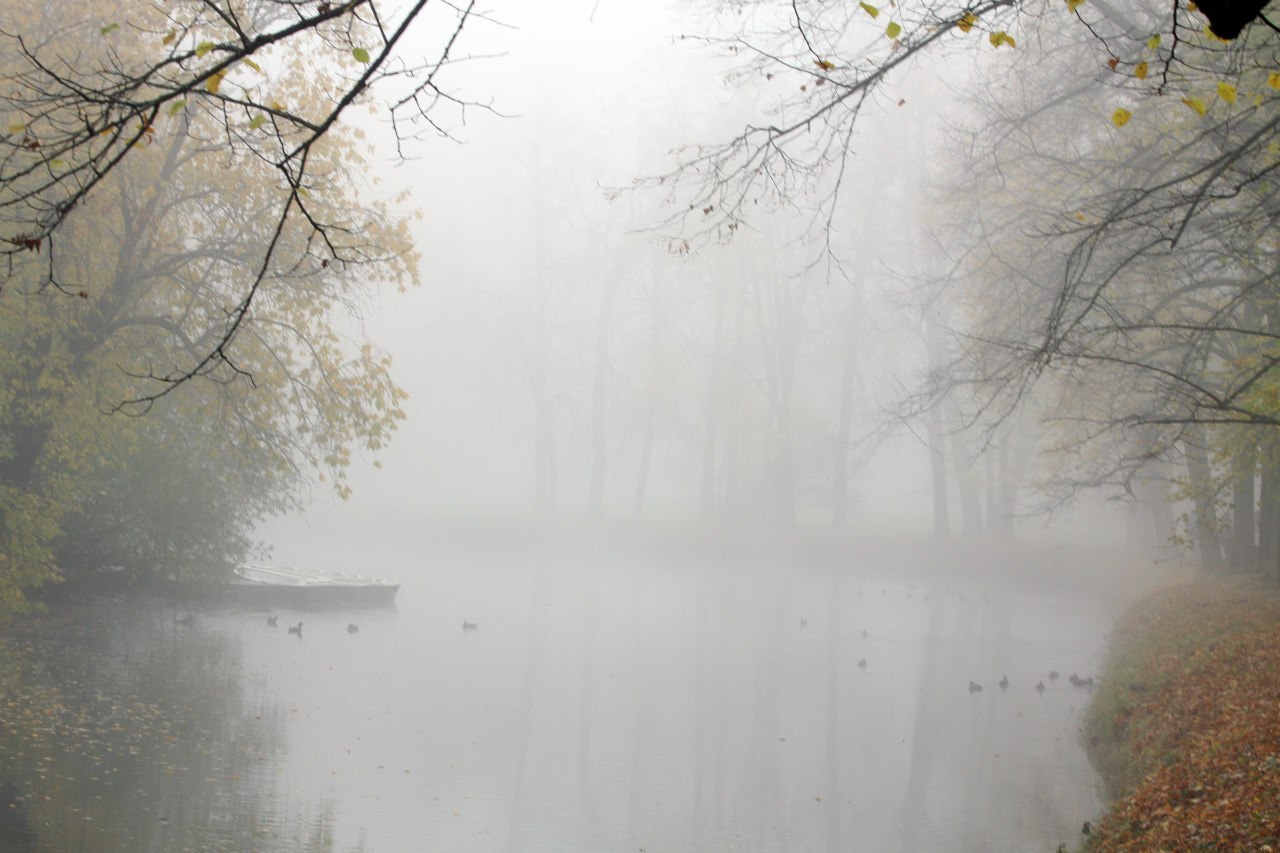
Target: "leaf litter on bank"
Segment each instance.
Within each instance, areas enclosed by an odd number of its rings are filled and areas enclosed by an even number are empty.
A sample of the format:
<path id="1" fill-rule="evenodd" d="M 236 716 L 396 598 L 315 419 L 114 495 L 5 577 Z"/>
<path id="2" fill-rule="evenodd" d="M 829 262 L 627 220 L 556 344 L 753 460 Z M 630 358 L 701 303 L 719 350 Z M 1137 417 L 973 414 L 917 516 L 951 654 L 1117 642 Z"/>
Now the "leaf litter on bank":
<path id="1" fill-rule="evenodd" d="M 1117 627 L 1107 674 L 1086 720 L 1092 756 L 1119 799 L 1095 831 L 1086 849 L 1095 851 L 1218 850 L 1280 850 L 1280 591 L 1262 583 L 1236 579 L 1217 579 L 1172 587 L 1153 595 L 1132 609 Z"/>

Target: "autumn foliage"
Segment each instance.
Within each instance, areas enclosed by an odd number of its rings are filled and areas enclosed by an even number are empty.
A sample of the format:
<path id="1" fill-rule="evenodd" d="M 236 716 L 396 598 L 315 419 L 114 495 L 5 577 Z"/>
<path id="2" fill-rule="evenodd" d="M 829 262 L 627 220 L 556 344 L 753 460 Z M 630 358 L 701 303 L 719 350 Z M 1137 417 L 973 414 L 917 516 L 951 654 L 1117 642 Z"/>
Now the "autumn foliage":
<path id="1" fill-rule="evenodd" d="M 1089 711 L 1086 726 L 1092 757 L 1119 798 L 1086 847 L 1091 851 L 1218 850 L 1280 850 L 1280 593 L 1272 586 L 1249 581 L 1217 579 L 1166 589 L 1136 606 L 1118 626 L 1104 682 Z"/>

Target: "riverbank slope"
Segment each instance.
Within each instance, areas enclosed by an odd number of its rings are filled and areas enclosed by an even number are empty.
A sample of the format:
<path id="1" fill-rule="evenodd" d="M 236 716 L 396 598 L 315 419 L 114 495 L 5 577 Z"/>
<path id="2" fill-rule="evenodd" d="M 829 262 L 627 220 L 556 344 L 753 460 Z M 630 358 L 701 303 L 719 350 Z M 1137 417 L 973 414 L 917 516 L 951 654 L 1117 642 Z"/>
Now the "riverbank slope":
<path id="1" fill-rule="evenodd" d="M 1085 717 L 1085 738 L 1092 760 L 1102 775 L 1115 804 L 1084 848 L 1089 851 L 1210 850 L 1280 850 L 1280 589 L 1254 580 L 1217 578 L 1176 585 L 1155 593 L 1137 604 L 1117 623 L 1102 683 Z"/>

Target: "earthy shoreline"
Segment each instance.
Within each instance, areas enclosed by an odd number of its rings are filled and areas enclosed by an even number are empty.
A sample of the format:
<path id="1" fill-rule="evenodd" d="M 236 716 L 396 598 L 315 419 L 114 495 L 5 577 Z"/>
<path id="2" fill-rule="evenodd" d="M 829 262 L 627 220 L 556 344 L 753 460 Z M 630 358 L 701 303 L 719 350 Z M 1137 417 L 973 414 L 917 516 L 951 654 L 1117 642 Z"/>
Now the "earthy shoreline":
<path id="1" fill-rule="evenodd" d="M 1085 716 L 1085 744 L 1115 803 L 1099 824 L 1084 849 L 1090 851 L 1222 850 L 1280 850 L 1280 588 L 1254 580 L 1214 578 L 1168 587 L 1139 602 L 1118 621 L 1102 682 Z"/>

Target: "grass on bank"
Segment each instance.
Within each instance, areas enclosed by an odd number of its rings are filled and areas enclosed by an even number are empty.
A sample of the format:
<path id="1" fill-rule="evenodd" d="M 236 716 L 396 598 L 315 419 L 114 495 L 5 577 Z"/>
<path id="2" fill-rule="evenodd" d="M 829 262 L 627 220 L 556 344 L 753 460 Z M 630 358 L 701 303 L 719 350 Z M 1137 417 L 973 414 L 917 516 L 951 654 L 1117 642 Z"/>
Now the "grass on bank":
<path id="1" fill-rule="evenodd" d="M 1206 579 L 1161 590 L 1136 605 L 1117 623 L 1104 677 L 1084 720 L 1087 748 L 1115 803 L 1085 848 L 1090 851 L 1280 850 L 1280 591 L 1275 586 L 1248 579 Z"/>

